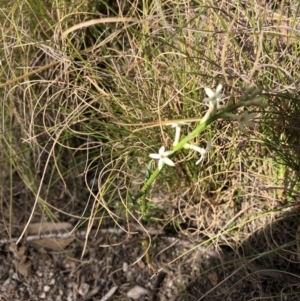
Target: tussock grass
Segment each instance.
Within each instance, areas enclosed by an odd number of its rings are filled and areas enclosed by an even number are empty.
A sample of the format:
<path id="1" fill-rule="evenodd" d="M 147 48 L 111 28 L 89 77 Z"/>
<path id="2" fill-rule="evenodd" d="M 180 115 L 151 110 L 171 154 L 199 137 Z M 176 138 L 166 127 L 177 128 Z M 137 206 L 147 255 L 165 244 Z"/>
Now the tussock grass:
<path id="1" fill-rule="evenodd" d="M 253 234 L 282 216 L 281 205 L 292 206 L 298 196 L 299 178 L 298 106 L 299 92 L 299 4 L 278 4 L 273 8 L 258 6 L 254 0 L 246 4 L 224 1 L 217 6 L 209 1 L 170 1 L 161 5 L 158 1 L 133 1 L 118 5 L 92 1 L 60 1 L 41 5 L 34 0 L 20 1 L 11 8 L 2 7 L 0 19 L 3 24 L 1 42 L 1 142 L 2 188 L 1 197 L 3 212 L 7 212 L 7 235 L 15 235 L 14 224 L 41 220 L 74 218 L 79 225 L 89 223 L 88 229 L 111 223 L 130 232 L 130 222 L 142 224 L 145 234 L 150 223 L 162 228 L 171 225 L 175 230 L 187 235 L 192 239 L 217 246 L 224 243 L 240 247 Z M 140 208 L 128 196 L 139 193 L 144 180 L 150 153 L 156 152 L 161 145 L 172 147 L 174 130 L 164 125 L 165 120 L 201 118 L 207 110 L 202 101 L 205 87 L 214 87 L 219 83 L 224 83 L 228 103 L 236 103 L 246 92 L 249 86 L 260 87 L 269 104 L 268 110 L 259 112 L 256 129 L 241 132 L 235 123 L 228 120 L 217 121 L 207 129 L 204 135 L 195 139 L 195 143 L 202 146 L 211 139 L 215 147 L 201 167 L 195 165 L 195 155 L 188 150 L 177 155 L 175 169 L 165 168 L 147 195 L 154 209 L 148 211 L 148 220 L 142 220 Z M 193 124 L 182 130 L 186 134 L 193 129 Z M 25 212 L 19 221 L 20 207 Z"/>

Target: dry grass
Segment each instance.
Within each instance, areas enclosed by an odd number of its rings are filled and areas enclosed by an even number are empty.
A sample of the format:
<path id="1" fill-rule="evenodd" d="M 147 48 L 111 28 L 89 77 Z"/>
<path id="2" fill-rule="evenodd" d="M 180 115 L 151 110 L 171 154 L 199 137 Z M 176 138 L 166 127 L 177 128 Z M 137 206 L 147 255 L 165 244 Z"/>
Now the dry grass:
<path id="1" fill-rule="evenodd" d="M 86 224 L 88 230 L 112 223 L 126 231 L 131 232 L 130 223 L 140 224 L 148 236 L 149 224 L 163 230 L 171 228 L 204 245 L 229 245 L 236 250 L 251 239 L 254 232 L 260 231 L 282 217 L 282 211 L 293 210 L 298 194 L 299 146 L 298 136 L 299 60 L 299 5 L 283 1 L 270 8 L 251 0 L 246 4 L 222 1 L 217 7 L 213 2 L 205 1 L 201 5 L 195 1 L 166 1 L 161 7 L 158 1 L 112 2 L 111 6 L 92 1 L 70 2 L 59 0 L 52 4 L 41 6 L 34 0 L 20 1 L 11 8 L 2 7 L 0 19 L 2 23 L 1 54 L 2 129 L 1 148 L 2 181 L 1 204 L 6 237 L 18 234 L 15 225 L 52 220 L 72 220 L 74 227 Z M 172 146 L 173 130 L 162 125 L 164 120 L 169 120 L 201 117 L 207 108 L 202 103 L 205 86 L 214 88 L 219 83 L 224 83 L 229 102 L 236 103 L 251 85 L 261 87 L 269 105 L 268 110 L 258 112 L 257 127 L 253 130 L 240 131 L 235 124 L 227 120 L 218 120 L 194 142 L 202 146 L 211 138 L 215 146 L 208 161 L 196 167 L 193 153 L 186 151 L 178 155 L 175 169 L 165 168 L 147 195 L 153 206 L 149 212 L 147 221 L 142 220 L 139 206 L 131 203 L 128 193 L 137 194 L 143 184 L 150 153 L 156 152 L 161 144 Z M 194 128 L 192 123 L 185 133 Z M 299 237 L 294 233 L 294 242 Z"/>

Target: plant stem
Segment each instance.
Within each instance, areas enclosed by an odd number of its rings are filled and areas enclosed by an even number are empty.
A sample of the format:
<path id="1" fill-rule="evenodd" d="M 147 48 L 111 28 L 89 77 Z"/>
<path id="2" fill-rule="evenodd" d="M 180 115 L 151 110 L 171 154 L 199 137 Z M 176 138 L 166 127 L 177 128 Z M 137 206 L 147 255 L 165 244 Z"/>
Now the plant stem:
<path id="1" fill-rule="evenodd" d="M 194 130 L 185 137 L 180 141 L 179 141 L 177 145 L 172 148 L 173 152 L 172 156 L 177 152 L 183 148 L 185 144 L 192 140 L 194 138 L 198 136 L 205 128 L 216 120 L 222 117 L 223 117 L 224 114 L 235 111 L 238 107 L 245 106 L 245 102 L 240 101 L 242 102 L 240 102 L 236 104 L 227 106 L 225 109 L 220 112 L 216 114 L 211 114 L 213 115 L 208 118 L 204 117 Z M 149 188 L 166 164 L 164 163 L 161 170 L 158 168 L 154 171 L 147 181 L 144 184 L 141 190 L 142 195 L 141 208 L 142 217 L 145 218 L 147 210 L 147 203 L 146 194 Z"/>

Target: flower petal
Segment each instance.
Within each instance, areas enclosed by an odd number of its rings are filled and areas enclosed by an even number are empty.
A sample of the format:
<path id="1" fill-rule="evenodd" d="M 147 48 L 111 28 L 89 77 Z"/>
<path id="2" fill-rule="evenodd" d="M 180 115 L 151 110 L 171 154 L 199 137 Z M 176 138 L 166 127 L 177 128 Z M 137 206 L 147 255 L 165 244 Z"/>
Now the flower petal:
<path id="1" fill-rule="evenodd" d="M 184 125 L 188 125 L 189 124 L 188 122 L 180 121 L 178 122 L 174 122 L 168 123 L 165 125 L 172 126 L 174 128 L 180 127 Z"/>
<path id="2" fill-rule="evenodd" d="M 207 104 L 211 102 L 213 100 L 210 98 L 205 98 L 204 97 L 203 102 Z"/>
<path id="3" fill-rule="evenodd" d="M 166 157 L 171 156 L 169 155 L 173 154 L 173 151 L 168 151 L 164 152 L 163 156 Z"/>
<path id="4" fill-rule="evenodd" d="M 242 132 L 245 128 L 244 123 L 240 123 L 239 121 L 239 127 L 241 131 L 242 129 Z"/>
<path id="5" fill-rule="evenodd" d="M 163 155 L 165 151 L 165 147 L 163 146 L 161 146 L 159 150 L 159 154 L 162 155 Z"/>
<path id="6" fill-rule="evenodd" d="M 215 93 L 209 88 L 206 87 L 204 88 L 206 93 L 209 98 L 213 98 L 215 95 Z"/>
<path id="7" fill-rule="evenodd" d="M 195 164 L 197 165 L 203 160 L 205 156 L 203 154 L 198 161 L 197 160 Z"/>
<path id="8" fill-rule="evenodd" d="M 164 163 L 170 166 L 175 166 L 175 163 L 170 159 L 166 157 L 166 158 L 163 159 Z"/>
<path id="9" fill-rule="evenodd" d="M 153 159 L 157 159 L 156 160 L 161 158 L 161 155 L 159 154 L 153 154 L 155 153 L 149 155 L 149 157 Z"/>
<path id="10" fill-rule="evenodd" d="M 255 125 L 255 123 L 251 120 L 247 120 L 244 124 L 248 126 L 249 127 L 254 127 Z"/>
<path id="11" fill-rule="evenodd" d="M 186 143 L 184 146 L 185 149 L 191 149 L 195 151 L 200 153 L 201 154 L 205 153 L 206 151 L 205 149 L 198 146 Z"/>
<path id="12" fill-rule="evenodd" d="M 164 160 L 162 159 L 161 158 L 158 162 L 158 167 L 160 171 L 162 169 Z"/>
<path id="13" fill-rule="evenodd" d="M 220 95 L 219 95 L 222 90 L 223 87 L 222 84 L 218 84 L 218 85 L 216 89 L 216 93 L 218 96 L 222 96 Z"/>

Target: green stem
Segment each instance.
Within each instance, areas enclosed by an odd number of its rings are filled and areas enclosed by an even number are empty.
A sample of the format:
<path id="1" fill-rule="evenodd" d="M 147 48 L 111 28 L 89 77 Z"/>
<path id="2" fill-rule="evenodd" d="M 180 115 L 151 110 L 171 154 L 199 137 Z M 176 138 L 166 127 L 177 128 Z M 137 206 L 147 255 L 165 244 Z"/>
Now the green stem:
<path id="1" fill-rule="evenodd" d="M 173 147 L 173 152 L 172 156 L 177 152 L 183 148 L 185 144 L 192 140 L 194 138 L 198 136 L 205 128 L 216 120 L 222 117 L 224 114 L 235 111 L 238 108 L 245 105 L 244 101 L 239 103 L 232 105 L 227 106 L 225 109 L 218 113 L 211 116 L 206 120 L 205 119 L 207 118 L 203 118 L 204 120 L 200 122 L 194 130 L 181 140 L 179 142 L 176 146 Z M 147 208 L 147 203 L 146 194 L 149 188 L 161 171 L 164 168 L 165 164 L 163 164 L 162 169 L 157 168 L 152 174 L 149 178 L 144 184 L 141 190 L 142 196 L 141 209 L 142 217 L 144 218 L 146 214 Z"/>

